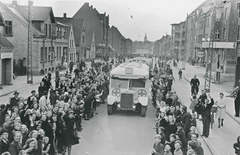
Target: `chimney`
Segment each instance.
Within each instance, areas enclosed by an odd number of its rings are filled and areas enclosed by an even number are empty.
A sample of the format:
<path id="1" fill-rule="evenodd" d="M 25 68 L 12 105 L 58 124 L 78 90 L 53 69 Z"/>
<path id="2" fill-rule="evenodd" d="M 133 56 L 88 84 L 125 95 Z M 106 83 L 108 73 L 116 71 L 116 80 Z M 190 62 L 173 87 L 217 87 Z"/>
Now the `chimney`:
<path id="1" fill-rule="evenodd" d="M 90 7 L 93 8 L 92 4 Z"/>
<path id="2" fill-rule="evenodd" d="M 66 19 L 67 17 L 67 13 L 63 13 L 63 18 Z"/>
<path id="3" fill-rule="evenodd" d="M 13 0 L 12 3 L 13 6 L 17 6 L 18 5 L 17 0 Z"/>
<path id="4" fill-rule="evenodd" d="M 89 6 L 89 3 L 88 2 L 84 3 Z"/>

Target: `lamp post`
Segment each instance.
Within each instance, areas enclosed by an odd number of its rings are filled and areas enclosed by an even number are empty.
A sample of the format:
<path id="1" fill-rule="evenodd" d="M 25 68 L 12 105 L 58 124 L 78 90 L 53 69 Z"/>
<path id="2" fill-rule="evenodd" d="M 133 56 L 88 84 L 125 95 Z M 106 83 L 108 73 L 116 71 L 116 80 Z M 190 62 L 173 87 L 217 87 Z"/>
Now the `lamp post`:
<path id="1" fill-rule="evenodd" d="M 28 2 L 28 48 L 27 63 L 27 82 L 28 84 L 32 84 L 33 82 L 32 66 L 32 48 L 33 36 L 31 28 L 32 24 L 32 20 L 31 22 L 32 16 L 32 8 L 33 2 L 30 0 Z"/>

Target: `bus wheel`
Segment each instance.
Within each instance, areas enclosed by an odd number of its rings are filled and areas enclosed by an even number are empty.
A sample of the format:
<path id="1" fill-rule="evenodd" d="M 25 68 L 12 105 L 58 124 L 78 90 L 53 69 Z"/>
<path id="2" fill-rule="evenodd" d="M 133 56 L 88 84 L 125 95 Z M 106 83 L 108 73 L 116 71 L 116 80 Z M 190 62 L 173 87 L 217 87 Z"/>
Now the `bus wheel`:
<path id="1" fill-rule="evenodd" d="M 107 111 L 108 115 L 112 115 L 113 111 L 113 109 L 112 105 L 107 105 Z"/>
<path id="2" fill-rule="evenodd" d="M 146 106 L 141 106 L 141 117 L 145 117 L 146 116 L 146 112 L 147 108 Z"/>

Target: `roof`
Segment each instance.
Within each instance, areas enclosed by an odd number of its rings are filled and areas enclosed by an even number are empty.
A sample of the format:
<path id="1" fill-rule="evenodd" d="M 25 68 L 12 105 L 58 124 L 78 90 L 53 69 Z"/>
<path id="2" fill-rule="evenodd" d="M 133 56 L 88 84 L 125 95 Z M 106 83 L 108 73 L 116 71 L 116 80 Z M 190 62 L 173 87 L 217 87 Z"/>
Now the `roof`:
<path id="1" fill-rule="evenodd" d="M 149 77 L 149 68 L 146 64 L 133 62 L 131 63 L 125 63 L 121 64 L 115 68 L 110 72 L 110 76 L 113 77 L 125 78 L 130 79 L 147 78 Z M 133 72 L 131 73 L 133 74 L 126 74 L 126 70 L 127 68 L 131 68 Z"/>
<path id="2" fill-rule="evenodd" d="M 3 36 L 4 35 L 0 33 L 0 47 L 10 48 L 14 48 L 14 45 Z"/>
<path id="3" fill-rule="evenodd" d="M 33 13 L 32 20 L 35 21 L 45 21 L 47 20 L 49 15 L 50 15 L 52 23 L 55 23 L 54 15 L 53 14 L 52 7 L 38 6 L 32 6 L 32 12 L 33 10 L 32 15 Z M 27 19 L 28 19 L 28 10 L 27 12 L 28 6 L 25 6 L 17 5 L 17 8 L 22 15 Z"/>
<path id="4" fill-rule="evenodd" d="M 56 17 L 55 18 L 56 21 L 64 24 L 69 26 L 72 25 L 72 18 Z"/>
<path id="5" fill-rule="evenodd" d="M 1 10 L 0 12 L 0 26 L 5 26 L 6 24 L 2 15 Z"/>
<path id="6" fill-rule="evenodd" d="M 18 20 L 21 24 L 27 28 L 28 28 L 28 23 L 25 17 L 20 13 L 18 9 L 17 9 L 11 5 L 9 4 L 5 4 L 1 2 L 0 1 L 0 5 L 11 15 Z M 31 29 L 33 33 L 34 36 L 45 36 L 45 34 L 44 34 L 38 30 L 38 29 L 33 26 L 32 25 L 32 29 Z"/>

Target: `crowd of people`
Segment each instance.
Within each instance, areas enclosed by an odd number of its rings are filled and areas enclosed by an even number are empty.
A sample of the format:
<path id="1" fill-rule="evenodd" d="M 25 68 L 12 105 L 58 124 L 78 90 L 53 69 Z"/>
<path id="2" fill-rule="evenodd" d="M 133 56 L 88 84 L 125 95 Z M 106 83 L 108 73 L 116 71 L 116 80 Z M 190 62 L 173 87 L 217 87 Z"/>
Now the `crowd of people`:
<path id="1" fill-rule="evenodd" d="M 153 146 L 152 155 L 203 155 L 204 151 L 201 145 L 201 143 L 198 139 L 199 135 L 196 129 L 197 123 L 196 118 L 197 116 L 195 112 L 191 114 L 187 111 L 187 107 L 182 105 L 177 96 L 171 89 L 174 79 L 172 70 L 170 65 L 165 64 L 161 61 L 159 61 L 150 77 L 153 81 L 152 88 L 152 95 L 153 105 L 157 108 L 156 119 L 155 117 L 156 123 L 154 127 L 156 133 L 155 138 L 155 142 Z M 206 99 L 206 104 L 210 103 L 212 99 Z"/>
<path id="2" fill-rule="evenodd" d="M 86 120 L 90 120 L 93 116 L 97 114 L 97 107 L 104 102 L 108 94 L 108 90 L 109 78 L 108 80 L 109 65 L 107 62 L 97 63 L 92 62 L 91 68 L 88 71 L 84 62 L 80 62 L 75 69 L 71 67 L 70 71 L 66 71 L 62 75 L 57 68 L 55 81 L 51 81 L 51 73 L 43 77 L 38 90 L 32 90 L 31 95 L 25 100 L 19 97 L 19 92 L 14 92 L 14 95 L 6 105 L 2 104 L 0 108 L 0 155 L 53 155 L 56 153 L 71 155 L 71 147 L 74 145 L 79 143 L 80 139 L 77 132 L 81 132 L 83 128 L 81 124 L 83 118 Z"/>

